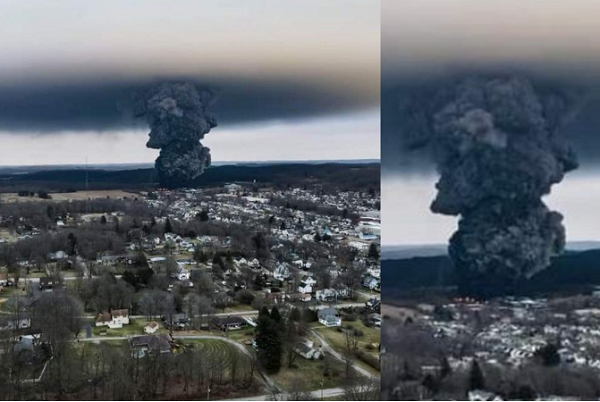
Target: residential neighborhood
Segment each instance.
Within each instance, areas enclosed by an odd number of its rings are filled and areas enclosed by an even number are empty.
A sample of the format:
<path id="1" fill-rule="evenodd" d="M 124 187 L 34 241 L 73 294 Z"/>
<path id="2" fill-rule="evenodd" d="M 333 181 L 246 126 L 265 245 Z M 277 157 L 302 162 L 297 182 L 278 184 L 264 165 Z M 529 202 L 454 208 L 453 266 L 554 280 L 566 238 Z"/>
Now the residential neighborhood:
<path id="1" fill-rule="evenodd" d="M 6 347 L 1 360 L 10 381 L 24 384 L 18 389 L 24 396 L 41 386 L 53 393 L 98 392 L 102 382 L 113 383 L 131 375 L 149 387 L 128 386 L 121 389 L 127 396 L 182 395 L 174 384 L 183 381 L 196 384 L 184 392 L 205 395 L 200 389 L 210 387 L 212 396 L 235 397 L 292 392 L 300 381 L 307 392 L 339 387 L 348 381 L 360 384 L 377 381 L 380 373 L 380 266 L 379 193 L 374 191 L 326 192 L 321 186 L 279 189 L 248 183 L 231 183 L 221 187 L 128 193 L 79 201 L 40 203 L 11 203 L 2 209 L 0 228 L 7 241 L 0 246 L 1 281 L 0 334 Z M 197 358 L 216 362 L 193 373 L 184 368 Z M 100 366 L 104 358 L 120 361 L 116 369 Z M 160 367 L 172 367 L 170 376 L 154 371 Z M 242 379 L 247 386 L 237 391 L 233 384 Z M 72 370 L 71 380 L 57 378 Z M 64 369 L 61 375 L 54 366 L 59 363 Z M 18 359 L 7 359 L 16 352 Z"/>

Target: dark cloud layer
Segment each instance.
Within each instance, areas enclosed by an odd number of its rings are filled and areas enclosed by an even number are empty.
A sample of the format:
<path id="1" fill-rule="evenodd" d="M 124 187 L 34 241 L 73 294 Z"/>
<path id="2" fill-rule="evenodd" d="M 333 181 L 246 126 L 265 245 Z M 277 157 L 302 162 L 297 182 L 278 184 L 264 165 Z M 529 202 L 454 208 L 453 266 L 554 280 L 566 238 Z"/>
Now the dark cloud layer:
<path id="1" fill-rule="evenodd" d="M 172 78 L 164 80 L 159 79 L 142 82 L 102 82 L 53 85 L 49 84 L 31 85 L 0 85 L 0 131 L 50 133 L 59 131 L 82 130 L 100 131 L 133 127 L 143 127 L 144 123 L 132 119 L 128 112 L 128 103 L 132 95 L 165 81 L 178 81 Z M 213 89 L 218 95 L 218 101 L 214 109 L 223 125 L 255 122 L 274 119 L 304 118 L 354 110 L 373 106 L 373 99 L 352 97 L 346 93 L 329 89 L 311 88 L 297 84 L 272 82 L 264 83 L 208 82 L 183 76 L 182 80 L 194 82 L 198 87 Z"/>

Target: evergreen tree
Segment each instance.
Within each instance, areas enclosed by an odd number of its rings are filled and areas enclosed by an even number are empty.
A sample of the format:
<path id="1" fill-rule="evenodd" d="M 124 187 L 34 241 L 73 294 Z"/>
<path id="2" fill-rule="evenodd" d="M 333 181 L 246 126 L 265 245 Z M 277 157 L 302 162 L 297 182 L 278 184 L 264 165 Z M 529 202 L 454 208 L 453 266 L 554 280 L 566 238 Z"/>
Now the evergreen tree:
<path id="1" fill-rule="evenodd" d="M 447 357 L 443 357 L 441 363 L 441 367 L 440 376 L 441 378 L 445 378 L 446 377 L 452 373 L 452 369 L 448 360 Z"/>
<path id="2" fill-rule="evenodd" d="M 483 373 L 481 369 L 477 360 L 473 360 L 469 376 L 469 390 L 481 390 L 485 389 L 485 381 Z"/>
<path id="3" fill-rule="evenodd" d="M 380 258 L 380 254 L 376 244 L 375 243 L 371 243 L 369 247 L 368 254 L 368 258 L 374 259 L 378 259 Z"/>
<path id="4" fill-rule="evenodd" d="M 299 309 L 295 307 L 291 310 L 290 314 L 289 319 L 294 322 L 298 322 L 301 321 L 302 317 Z"/>
<path id="5" fill-rule="evenodd" d="M 256 333 L 257 355 L 259 363 L 263 366 L 268 373 L 277 373 L 281 366 L 282 350 L 281 317 L 276 308 L 271 314 L 265 306 L 260 310 L 257 322 Z"/>
<path id="6" fill-rule="evenodd" d="M 171 233 L 173 232 L 173 228 L 171 222 L 169 218 L 167 218 L 164 229 L 164 233 Z"/>
<path id="7" fill-rule="evenodd" d="M 209 221 L 209 216 L 207 211 L 206 210 L 202 210 L 199 214 L 199 218 L 201 222 L 204 222 Z"/>

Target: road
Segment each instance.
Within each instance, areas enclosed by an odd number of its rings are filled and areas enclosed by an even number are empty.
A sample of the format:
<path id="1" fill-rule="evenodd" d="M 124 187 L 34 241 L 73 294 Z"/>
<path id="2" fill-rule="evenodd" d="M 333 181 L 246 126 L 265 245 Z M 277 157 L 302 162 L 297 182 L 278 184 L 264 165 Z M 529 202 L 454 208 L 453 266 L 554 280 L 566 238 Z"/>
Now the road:
<path id="1" fill-rule="evenodd" d="M 311 399 L 320 401 L 321 397 L 326 398 L 331 398 L 340 396 L 344 394 L 344 390 L 341 388 L 329 388 L 329 389 L 310 391 Z M 274 395 L 261 395 L 259 396 L 242 398 L 238 399 L 225 399 L 222 401 L 262 401 L 273 400 Z M 285 393 L 276 395 L 277 399 L 276 400 L 284 401 L 289 399 Z"/>
<path id="2" fill-rule="evenodd" d="M 358 290 L 355 292 L 362 296 L 369 299 L 374 298 L 380 300 L 381 298 L 381 294 L 376 292 L 367 292 L 362 290 Z"/>

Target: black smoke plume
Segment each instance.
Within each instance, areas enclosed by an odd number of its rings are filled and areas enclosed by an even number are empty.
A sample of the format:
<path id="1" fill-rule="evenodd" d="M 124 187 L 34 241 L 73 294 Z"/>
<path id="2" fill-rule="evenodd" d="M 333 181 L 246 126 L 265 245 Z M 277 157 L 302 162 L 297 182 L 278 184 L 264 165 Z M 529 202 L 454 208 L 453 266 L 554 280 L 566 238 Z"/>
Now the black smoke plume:
<path id="1" fill-rule="evenodd" d="M 203 173 L 204 169 L 210 166 L 211 160 L 209 148 L 203 146 L 200 142 L 209 131 L 217 125 L 215 117 L 209 109 L 214 100 L 214 92 L 207 90 L 199 90 L 193 83 L 165 83 L 145 92 L 136 94 L 134 101 L 134 113 L 137 117 L 144 115 L 150 127 L 149 139 L 146 146 L 155 149 L 161 149 L 155 164 L 161 186 L 172 188 L 188 186 L 193 180 Z"/>
<path id="2" fill-rule="evenodd" d="M 561 252 L 565 244 L 565 230 L 562 224 L 562 215 L 548 209 L 541 198 L 550 192 L 552 185 L 561 181 L 565 174 L 578 166 L 577 159 L 561 133 L 562 124 L 573 114 L 575 103 L 571 93 L 559 91 L 543 85 L 536 86 L 526 78 L 514 76 L 480 76 L 459 79 L 430 91 L 417 92 L 407 97 L 401 108 L 407 128 L 409 146 L 416 148 L 429 147 L 440 175 L 437 185 L 437 195 L 431 206 L 432 212 L 460 217 L 458 229 L 450 239 L 449 254 L 459 275 L 462 292 L 479 296 L 490 296 L 514 292 L 518 281 L 530 278 L 548 266 L 551 257 Z"/>

